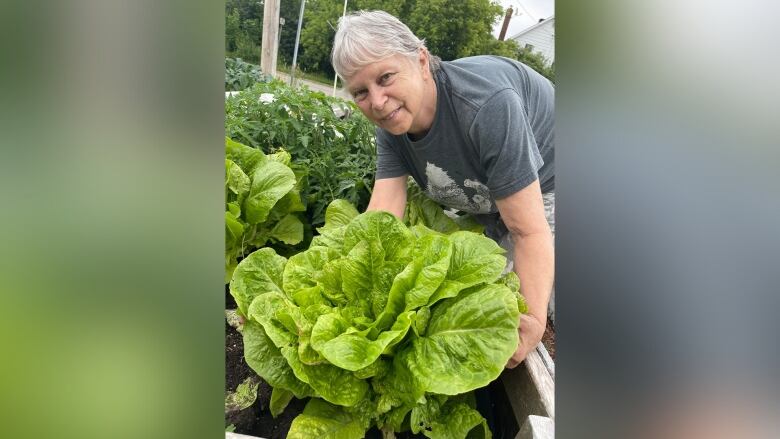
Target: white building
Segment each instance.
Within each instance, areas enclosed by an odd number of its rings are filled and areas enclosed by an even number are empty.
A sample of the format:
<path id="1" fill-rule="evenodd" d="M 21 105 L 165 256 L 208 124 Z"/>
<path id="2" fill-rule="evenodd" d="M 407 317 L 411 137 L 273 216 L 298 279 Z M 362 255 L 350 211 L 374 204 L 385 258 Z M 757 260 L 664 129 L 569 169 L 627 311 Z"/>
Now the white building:
<path id="1" fill-rule="evenodd" d="M 534 52 L 541 52 L 543 56 L 547 59 L 548 65 L 554 62 L 555 55 L 554 16 L 541 20 L 536 24 L 508 38 L 517 41 L 519 46 L 527 48 Z"/>

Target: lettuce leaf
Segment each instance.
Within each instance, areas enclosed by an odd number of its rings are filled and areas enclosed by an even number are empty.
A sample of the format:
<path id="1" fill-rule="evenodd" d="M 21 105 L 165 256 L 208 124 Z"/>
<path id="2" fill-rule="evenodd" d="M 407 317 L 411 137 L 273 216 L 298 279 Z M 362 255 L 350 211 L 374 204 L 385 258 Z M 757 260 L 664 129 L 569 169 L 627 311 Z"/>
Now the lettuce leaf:
<path id="1" fill-rule="evenodd" d="M 290 167 L 289 153 L 281 150 L 274 154 L 267 156 L 261 151 L 226 138 L 225 187 L 226 212 L 225 217 L 225 282 L 229 282 L 237 265 L 238 259 L 253 250 L 267 245 L 292 246 L 299 244 L 304 238 L 304 225 L 297 213 L 305 210 L 300 195 L 301 180 Z"/>
<path id="2" fill-rule="evenodd" d="M 364 437 L 366 429 L 362 426 L 359 418 L 352 414 L 326 402 L 317 399 L 313 399 L 308 402 L 301 415 L 294 419 L 287 436 L 288 439 L 316 438 L 321 439 L 360 439 Z"/>

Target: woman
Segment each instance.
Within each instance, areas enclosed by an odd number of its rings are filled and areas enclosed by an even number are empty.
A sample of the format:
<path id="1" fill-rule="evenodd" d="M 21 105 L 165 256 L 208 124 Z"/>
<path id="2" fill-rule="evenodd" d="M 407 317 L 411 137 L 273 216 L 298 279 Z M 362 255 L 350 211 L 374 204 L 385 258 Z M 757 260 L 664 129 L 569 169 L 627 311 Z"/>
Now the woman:
<path id="1" fill-rule="evenodd" d="M 530 312 L 519 321 L 520 344 L 506 367 L 516 367 L 541 340 L 546 325 L 554 272 L 552 232 L 545 217 L 545 203 L 551 215 L 554 198 L 553 135 L 553 113 L 554 91 L 551 83 L 533 70 L 516 61 L 494 56 L 477 56 L 444 63 L 429 53 L 423 42 L 396 18 L 382 11 L 361 11 L 341 18 L 337 29 L 332 56 L 333 66 L 364 115 L 377 126 L 377 166 L 376 179 L 368 210 L 386 210 L 402 219 L 406 202 L 407 179 L 410 174 L 430 198 L 446 206 L 474 214 L 486 227 L 486 234 L 509 250 L 508 256 L 519 263 L 513 264 Z"/>

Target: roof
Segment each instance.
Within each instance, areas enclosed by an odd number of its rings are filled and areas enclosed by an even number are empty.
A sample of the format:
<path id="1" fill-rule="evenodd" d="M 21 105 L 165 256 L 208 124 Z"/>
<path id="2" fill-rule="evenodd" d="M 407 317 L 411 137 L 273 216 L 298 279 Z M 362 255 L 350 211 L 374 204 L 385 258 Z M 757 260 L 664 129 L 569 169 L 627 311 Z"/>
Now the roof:
<path id="1" fill-rule="evenodd" d="M 549 21 L 554 21 L 554 15 L 544 19 L 529 27 L 514 35 L 507 38 L 508 39 L 515 39 L 523 35 L 523 34 L 527 33 L 536 28 L 541 26 L 541 25 L 545 24 Z"/>

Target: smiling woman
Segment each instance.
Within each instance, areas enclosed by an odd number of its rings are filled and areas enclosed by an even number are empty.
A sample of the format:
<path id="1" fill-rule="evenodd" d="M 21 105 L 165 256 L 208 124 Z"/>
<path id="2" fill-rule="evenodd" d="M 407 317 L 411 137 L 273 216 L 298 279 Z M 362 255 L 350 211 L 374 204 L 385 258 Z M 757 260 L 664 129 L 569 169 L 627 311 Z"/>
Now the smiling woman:
<path id="1" fill-rule="evenodd" d="M 423 41 L 398 19 L 383 11 L 360 11 L 341 18 L 334 40 L 331 62 L 363 114 L 376 125 L 377 167 L 375 184 L 368 210 L 385 210 L 402 218 L 406 201 L 407 178 L 411 175 L 429 198 L 448 207 L 473 214 L 486 228 L 486 234 L 504 247 L 510 259 L 507 269 L 515 269 L 530 311 L 519 322 L 520 342 L 507 367 L 516 367 L 540 341 L 546 325 L 553 280 L 553 237 L 550 225 L 554 202 L 554 147 L 553 142 L 554 90 L 551 82 L 520 62 L 496 56 L 480 56 L 444 61 L 429 53 Z"/>
<path id="2" fill-rule="evenodd" d="M 426 49 L 420 48 L 416 60 L 411 60 L 403 55 L 394 55 L 365 67 L 346 80 L 347 86 L 359 108 L 372 122 L 389 132 L 396 135 L 407 133 L 420 137 L 424 136 L 433 119 L 436 98 L 435 85 L 431 74 L 428 70 L 428 55 Z"/>
<path id="3" fill-rule="evenodd" d="M 439 59 L 430 55 L 422 40 L 413 35 L 404 24 L 383 11 L 362 12 L 359 20 L 341 20 L 332 55 L 335 70 L 344 80 L 348 90 L 361 110 L 373 123 L 395 135 L 407 133 L 419 137 L 424 136 L 431 124 L 435 113 L 436 93 L 433 76 L 439 65 Z M 365 22 L 381 22 L 386 25 L 369 29 L 361 25 Z"/>

